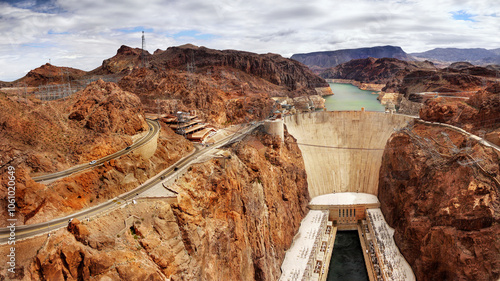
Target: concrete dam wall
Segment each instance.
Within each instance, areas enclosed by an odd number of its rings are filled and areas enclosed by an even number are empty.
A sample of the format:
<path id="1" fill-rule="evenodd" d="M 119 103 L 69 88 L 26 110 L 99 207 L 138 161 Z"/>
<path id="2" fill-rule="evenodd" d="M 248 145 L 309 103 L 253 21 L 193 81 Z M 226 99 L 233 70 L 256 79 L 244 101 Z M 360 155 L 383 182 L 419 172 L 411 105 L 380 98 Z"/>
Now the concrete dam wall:
<path id="1" fill-rule="evenodd" d="M 413 118 L 408 116 L 378 112 L 348 111 L 330 111 L 299 114 L 285 117 L 284 122 L 289 133 L 296 138 L 302 153 L 308 178 L 309 191 L 311 198 L 325 194 L 339 192 L 359 192 L 377 195 L 378 188 L 379 174 L 383 152 L 387 141 L 396 128 L 405 127 Z"/>

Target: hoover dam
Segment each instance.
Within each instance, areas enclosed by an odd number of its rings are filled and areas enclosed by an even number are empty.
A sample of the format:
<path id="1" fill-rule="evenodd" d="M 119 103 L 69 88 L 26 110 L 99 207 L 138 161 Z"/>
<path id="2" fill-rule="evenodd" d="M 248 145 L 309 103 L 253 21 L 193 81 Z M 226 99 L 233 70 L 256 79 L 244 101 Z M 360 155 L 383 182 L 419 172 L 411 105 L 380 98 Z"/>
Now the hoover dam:
<path id="1" fill-rule="evenodd" d="M 291 247 L 288 251 L 282 266 L 281 280 L 327 280 L 329 265 L 335 252 L 334 246 L 337 230 L 357 230 L 363 251 L 368 280 L 416 280 L 409 265 L 399 251 L 393 240 L 393 231 L 386 223 L 380 210 L 380 203 L 377 197 L 378 192 L 379 172 L 386 143 L 393 132 L 407 125 L 415 117 L 381 112 L 369 112 L 363 111 L 326 111 L 300 114 L 284 117 L 283 124 L 289 133 L 296 139 L 304 160 L 309 192 L 312 199 L 309 203 L 309 213 L 304 219 Z M 268 126 L 268 132 L 279 136 L 283 133 L 275 121 L 272 126 Z"/>
<path id="2" fill-rule="evenodd" d="M 379 171 L 383 153 L 387 140 L 395 130 L 404 127 L 414 117 L 380 112 L 352 111 L 326 111 L 301 114 L 285 117 L 284 122 L 289 133 L 296 138 L 304 159 L 308 179 L 309 193 L 312 198 L 321 195 L 342 192 L 356 192 L 377 195 Z"/>

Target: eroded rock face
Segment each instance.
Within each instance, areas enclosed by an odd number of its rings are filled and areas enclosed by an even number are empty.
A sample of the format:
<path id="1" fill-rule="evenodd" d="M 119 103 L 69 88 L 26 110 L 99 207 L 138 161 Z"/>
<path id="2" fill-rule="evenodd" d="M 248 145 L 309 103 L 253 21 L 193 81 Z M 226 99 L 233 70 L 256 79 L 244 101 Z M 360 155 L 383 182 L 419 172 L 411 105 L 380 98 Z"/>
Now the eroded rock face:
<path id="1" fill-rule="evenodd" d="M 148 129 L 145 120 L 140 99 L 134 94 L 124 91 L 114 83 L 104 82 L 101 80 L 90 84 L 82 92 L 78 93 L 77 99 L 70 110 L 69 119 L 83 122 L 85 128 L 101 133 L 118 133 L 132 135 Z"/>
<path id="2" fill-rule="evenodd" d="M 231 158 L 221 159 L 202 165 L 194 166 L 191 172 L 179 183 L 180 191 L 177 204 L 174 209 L 182 234 L 184 244 L 190 256 L 198 262 L 200 268 L 190 271 L 200 276 L 202 280 L 277 280 L 280 275 L 280 268 L 286 249 L 288 249 L 306 211 L 308 196 L 305 171 L 301 154 L 292 137 L 286 133 L 285 145 L 277 138 L 264 135 L 249 138 L 232 148 Z"/>
<path id="3" fill-rule="evenodd" d="M 460 134 L 450 130 L 444 131 L 440 128 L 417 125 L 410 131 L 403 131 L 396 133 L 389 139 L 384 155 L 380 172 L 379 195 L 382 210 L 387 221 L 395 230 L 395 240 L 401 251 L 412 267 L 418 280 L 497 280 L 500 276 L 500 197 L 500 164 L 500 153 L 467 140 Z"/>
<path id="4" fill-rule="evenodd" d="M 309 198 L 307 191 L 306 175 L 300 151 L 291 136 L 287 134 L 284 145 L 279 139 L 258 133 L 231 147 L 226 157 L 194 165 L 172 188 L 179 192 L 178 203 L 171 206 L 163 200 L 140 202 L 118 209 L 107 215 L 92 220 L 80 222 L 74 220 L 66 230 L 61 230 L 41 245 L 35 257 L 27 264 L 23 264 L 25 280 L 73 280 L 97 278 L 101 280 L 186 280 L 277 280 L 280 275 L 280 268 L 285 252 L 289 247 L 304 215 Z M 20 250 L 25 246 L 21 243 Z"/>
<path id="5" fill-rule="evenodd" d="M 480 135 L 493 133 L 500 128 L 500 87 L 496 85 L 483 91 L 479 91 L 466 101 L 454 99 L 439 98 L 427 100 L 424 107 L 420 110 L 420 117 L 425 120 L 430 121 L 445 123 L 460 127 L 472 133 Z M 494 135 L 490 135 L 490 139 L 495 143 L 495 139 Z"/>
<path id="6" fill-rule="evenodd" d="M 172 113 L 179 111 L 188 111 L 195 110 L 197 115 L 205 121 L 218 125 L 223 125 L 239 123 L 262 119 L 270 115 L 274 101 L 270 99 L 271 93 L 280 93 L 287 92 L 284 88 L 273 84 L 258 77 L 234 69 L 230 70 L 224 67 L 210 68 L 210 76 L 205 73 L 188 73 L 184 71 L 172 70 L 151 70 L 143 68 L 135 70 L 129 75 L 124 77 L 119 83 L 122 88 L 138 94 L 145 108 L 151 112 L 157 112 L 159 108 L 161 112 Z"/>
<path id="7" fill-rule="evenodd" d="M 114 74 L 123 75 L 129 73 L 133 69 L 142 65 L 142 60 L 141 56 L 144 54 L 148 59 L 151 55 L 145 50 L 143 54 L 143 50 L 139 48 L 133 48 L 123 45 L 117 50 L 116 55 L 110 58 L 103 61 L 101 66 L 91 71 L 90 74 L 99 75 L 105 75 Z"/>

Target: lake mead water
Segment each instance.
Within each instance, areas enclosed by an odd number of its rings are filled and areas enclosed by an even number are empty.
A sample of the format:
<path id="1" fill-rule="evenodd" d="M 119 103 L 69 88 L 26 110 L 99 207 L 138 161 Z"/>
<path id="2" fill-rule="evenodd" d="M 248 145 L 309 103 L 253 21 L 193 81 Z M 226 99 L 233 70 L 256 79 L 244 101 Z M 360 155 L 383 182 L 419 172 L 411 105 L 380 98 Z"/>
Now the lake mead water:
<path id="1" fill-rule="evenodd" d="M 381 105 L 377 99 L 378 95 L 372 93 L 373 91 L 360 90 L 359 88 L 350 84 L 329 83 L 334 95 L 325 97 L 325 106 L 328 111 L 360 110 L 363 106 L 367 111 L 385 111 L 385 106 Z"/>

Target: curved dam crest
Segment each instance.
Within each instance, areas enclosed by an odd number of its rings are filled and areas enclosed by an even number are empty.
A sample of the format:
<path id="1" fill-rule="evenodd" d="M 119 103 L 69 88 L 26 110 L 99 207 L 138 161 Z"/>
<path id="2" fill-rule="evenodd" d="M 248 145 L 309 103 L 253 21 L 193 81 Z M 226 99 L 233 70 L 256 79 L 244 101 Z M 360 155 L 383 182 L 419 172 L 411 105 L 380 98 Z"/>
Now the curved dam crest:
<path id="1" fill-rule="evenodd" d="M 308 187 L 311 198 L 325 194 L 343 192 L 359 192 L 377 195 L 378 191 L 379 173 L 383 153 L 388 139 L 395 130 L 403 127 L 415 118 L 409 116 L 379 112 L 353 111 L 325 111 L 300 114 L 285 117 L 284 122 L 289 133 L 296 138 L 303 157 L 307 174 Z"/>

